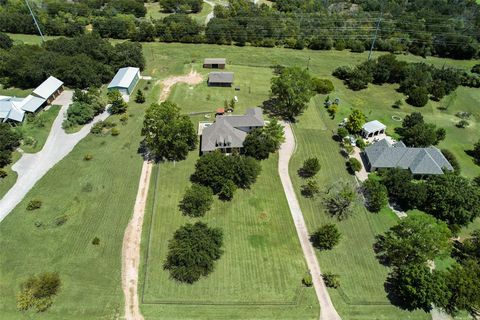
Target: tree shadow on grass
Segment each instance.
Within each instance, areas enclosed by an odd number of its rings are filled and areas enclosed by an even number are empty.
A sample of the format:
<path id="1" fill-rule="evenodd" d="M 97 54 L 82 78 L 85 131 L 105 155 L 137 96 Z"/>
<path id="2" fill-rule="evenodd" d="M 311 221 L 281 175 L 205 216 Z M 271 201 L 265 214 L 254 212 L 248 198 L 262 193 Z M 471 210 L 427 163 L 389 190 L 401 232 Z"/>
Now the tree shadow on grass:
<path id="1" fill-rule="evenodd" d="M 480 165 L 480 161 L 477 161 L 475 158 L 474 150 L 472 149 L 468 150 L 464 150 L 465 153 L 472 158 L 473 162 L 477 165 Z"/>

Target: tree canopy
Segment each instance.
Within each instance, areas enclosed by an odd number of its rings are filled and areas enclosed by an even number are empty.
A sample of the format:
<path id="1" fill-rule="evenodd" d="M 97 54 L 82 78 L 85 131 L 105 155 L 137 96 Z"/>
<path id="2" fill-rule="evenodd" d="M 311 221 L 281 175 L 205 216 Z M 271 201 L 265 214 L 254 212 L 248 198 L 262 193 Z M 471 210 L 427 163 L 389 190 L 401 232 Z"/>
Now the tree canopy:
<path id="1" fill-rule="evenodd" d="M 0 123 L 0 169 L 11 163 L 11 155 L 14 150 L 20 145 L 21 134 L 17 131 L 13 130 L 9 124 L 5 123 Z"/>
<path id="2" fill-rule="evenodd" d="M 164 263 L 164 269 L 169 270 L 172 278 L 180 282 L 193 283 L 199 280 L 201 276 L 206 276 L 213 271 L 215 261 L 219 259 L 223 253 L 222 247 L 223 243 L 223 234 L 221 230 L 217 228 L 210 228 L 204 223 L 198 222 L 194 224 L 189 223 L 181 227 L 174 233 L 173 238 L 169 241 L 167 258 Z"/>
<path id="3" fill-rule="evenodd" d="M 407 146 L 416 147 L 428 147 L 437 144 L 445 138 L 445 129 L 441 128 L 437 128 L 434 124 L 425 123 L 422 114 L 417 112 L 411 114 L 406 116 L 402 123 L 402 127 L 395 128 L 395 132 L 400 135 L 402 140 Z"/>
<path id="4" fill-rule="evenodd" d="M 210 188 L 197 184 L 192 184 L 192 186 L 186 190 L 185 194 L 183 198 L 180 202 L 179 207 L 183 214 L 188 216 L 197 217 L 204 216 L 206 212 L 210 209 L 213 202 L 213 193 Z"/>
<path id="5" fill-rule="evenodd" d="M 171 161 L 177 161 L 184 160 L 187 156 L 188 152 L 195 149 L 197 141 L 197 137 L 194 126 L 188 115 L 182 115 L 177 105 L 172 102 L 167 101 L 160 104 L 153 103 L 146 111 L 142 132 L 142 134 L 145 138 L 145 142 L 150 152 L 153 157 L 160 160 L 165 159 Z"/>

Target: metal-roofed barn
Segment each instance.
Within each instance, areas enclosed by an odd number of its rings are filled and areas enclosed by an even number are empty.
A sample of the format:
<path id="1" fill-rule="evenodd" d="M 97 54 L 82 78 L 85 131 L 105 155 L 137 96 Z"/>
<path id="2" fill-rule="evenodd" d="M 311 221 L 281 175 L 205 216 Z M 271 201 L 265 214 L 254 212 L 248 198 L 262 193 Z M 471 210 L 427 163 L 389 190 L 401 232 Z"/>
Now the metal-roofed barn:
<path id="1" fill-rule="evenodd" d="M 140 78 L 140 72 L 139 68 L 133 67 L 126 67 L 118 70 L 116 74 L 108 86 L 108 90 L 119 90 L 122 95 L 130 95 L 133 91 Z"/>
<path id="2" fill-rule="evenodd" d="M 432 175 L 443 174 L 444 170 L 453 171 L 453 167 L 437 147 L 432 146 L 425 148 L 408 148 L 402 141 L 392 144 L 385 139 L 383 139 L 365 148 L 365 154 L 367 162 L 367 168 L 371 171 L 384 168 L 396 168 L 409 169 L 413 175 Z"/>
<path id="3" fill-rule="evenodd" d="M 203 66 L 204 68 L 219 69 L 225 69 L 226 65 L 226 59 L 224 58 L 207 58 L 205 59 L 204 60 Z"/>
<path id="4" fill-rule="evenodd" d="M 58 97 L 63 90 L 63 82 L 60 80 L 52 76 L 49 76 L 46 80 L 35 89 L 32 93 L 32 95 L 46 100 L 47 104 L 51 103 L 57 97 Z"/>
<path id="5" fill-rule="evenodd" d="M 232 85 L 234 81 L 234 73 L 232 72 L 210 72 L 208 78 L 208 85 L 211 86 L 223 86 L 228 87 L 232 86 Z"/>
<path id="6" fill-rule="evenodd" d="M 248 109 L 245 115 L 225 115 L 217 116 L 216 122 L 209 126 L 204 128 L 202 132 L 201 143 L 201 151 L 202 153 L 214 151 L 218 149 L 225 153 L 230 153 L 234 150 L 240 150 L 243 146 L 246 137 L 249 132 L 254 129 L 259 128 L 264 126 L 263 113 L 262 109 L 258 108 Z"/>

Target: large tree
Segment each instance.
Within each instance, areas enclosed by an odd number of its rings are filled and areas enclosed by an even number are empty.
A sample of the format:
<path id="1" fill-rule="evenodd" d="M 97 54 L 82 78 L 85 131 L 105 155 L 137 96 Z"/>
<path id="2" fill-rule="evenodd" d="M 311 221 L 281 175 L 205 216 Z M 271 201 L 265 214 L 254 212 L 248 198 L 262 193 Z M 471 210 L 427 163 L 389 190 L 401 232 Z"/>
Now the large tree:
<path id="1" fill-rule="evenodd" d="M 471 314 L 477 316 L 480 314 L 480 287 L 479 283 L 480 275 L 480 264 L 479 260 L 469 259 L 460 264 L 458 263 L 453 265 L 453 266 L 449 271 L 449 275 L 447 278 L 447 282 L 449 290 L 452 294 L 450 299 L 443 305 L 439 305 L 447 310 L 448 313 L 455 315 L 464 310 L 468 311 Z"/>
<path id="2" fill-rule="evenodd" d="M 339 242 L 341 238 L 341 234 L 335 224 L 324 224 L 317 229 L 311 236 L 310 239 L 314 247 L 315 247 L 321 250 L 330 250 L 334 248 Z"/>
<path id="3" fill-rule="evenodd" d="M 296 117 L 302 114 L 307 107 L 307 104 L 314 94 L 312 88 L 311 78 L 307 70 L 296 67 L 290 67 L 284 69 L 278 77 L 271 78 L 271 96 L 274 100 L 275 106 L 275 112 L 288 120 L 295 120 Z"/>
<path id="4" fill-rule="evenodd" d="M 198 222 L 194 224 L 189 223 L 181 227 L 174 233 L 173 238 L 169 241 L 167 258 L 164 264 L 164 268 L 170 271 L 171 278 L 181 282 L 192 283 L 198 280 L 203 276 L 206 276 L 213 271 L 215 261 L 219 259 L 223 253 L 222 247 L 223 241 L 223 234 L 221 230 L 217 228 L 210 228 L 204 223 Z"/>
<path id="5" fill-rule="evenodd" d="M 326 194 L 324 200 L 324 204 L 330 214 L 340 220 L 347 218 L 353 211 L 353 205 L 357 199 L 357 195 L 356 191 L 350 184 L 346 183 L 338 183 L 331 187 Z"/>
<path id="6" fill-rule="evenodd" d="M 364 182 L 362 187 L 365 198 L 366 206 L 370 212 L 379 212 L 382 208 L 386 206 L 388 202 L 388 193 L 386 188 L 380 181 L 375 179 L 369 178 Z"/>
<path id="7" fill-rule="evenodd" d="M 142 133 L 145 137 L 145 141 L 152 155 L 157 159 L 164 159 L 172 161 L 177 161 L 185 159 L 189 151 L 194 150 L 196 146 L 197 137 L 193 123 L 187 115 L 182 115 L 179 108 L 175 103 L 167 101 L 160 104 L 152 104 L 146 111 Z"/>
<path id="8" fill-rule="evenodd" d="M 432 309 L 432 304 L 439 305 L 445 304 L 448 300 L 450 295 L 448 289 L 444 273 L 434 271 L 432 272 L 426 264 L 405 264 L 394 269 L 388 278 L 386 287 L 391 301 L 395 304 L 404 309 L 410 310 L 421 309 L 427 312 Z"/>
<path id="9" fill-rule="evenodd" d="M 438 144 L 441 141 L 445 139 L 445 129 L 441 128 L 437 128 L 434 124 L 426 123 L 424 121 L 422 114 L 417 112 L 411 114 L 406 116 L 402 124 L 402 127 L 395 128 L 395 132 L 400 135 L 402 140 L 407 146 L 416 147 L 427 147 Z"/>
<path id="10" fill-rule="evenodd" d="M 187 189 L 185 194 L 179 205 L 179 207 L 183 214 L 188 216 L 199 217 L 204 215 L 210 209 L 213 202 L 213 193 L 209 187 L 201 186 L 203 185 L 194 184 L 188 189 Z"/>
<path id="11" fill-rule="evenodd" d="M 353 109 L 348 118 L 348 120 L 345 126 L 347 130 L 351 133 L 357 133 L 361 130 L 363 125 L 364 125 L 366 120 L 366 116 L 363 113 L 363 112 L 358 109 Z"/>
<path id="12" fill-rule="evenodd" d="M 250 156 L 258 160 L 262 160 L 268 158 L 270 154 L 275 152 L 279 149 L 281 144 L 284 140 L 284 135 L 283 126 L 279 124 L 277 120 L 274 119 L 264 127 L 255 129 L 248 133 L 243 145 L 243 151 L 245 155 Z"/>
<path id="13" fill-rule="evenodd" d="M 425 202 L 422 208 L 425 211 L 446 222 L 452 227 L 457 228 L 468 224 L 480 215 L 480 188 L 467 179 L 461 176 L 453 174 L 444 174 L 444 175 L 432 177 L 427 181 L 427 195 L 428 201 Z"/>
<path id="14" fill-rule="evenodd" d="M 375 250 L 379 259 L 387 265 L 396 266 L 400 266 L 404 264 L 421 264 L 440 256 L 445 256 L 451 251 L 451 244 L 450 239 L 452 234 L 447 224 L 425 213 L 410 213 L 407 217 L 403 219 L 396 225 L 391 228 L 384 234 L 376 236 Z"/>

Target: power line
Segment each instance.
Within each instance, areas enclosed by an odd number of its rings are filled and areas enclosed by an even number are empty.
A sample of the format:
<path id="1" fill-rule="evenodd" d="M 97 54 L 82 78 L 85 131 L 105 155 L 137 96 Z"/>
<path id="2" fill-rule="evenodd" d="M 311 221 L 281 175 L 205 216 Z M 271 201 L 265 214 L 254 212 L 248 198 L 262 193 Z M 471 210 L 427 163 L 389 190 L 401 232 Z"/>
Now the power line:
<path id="1" fill-rule="evenodd" d="M 29 0 L 25 0 L 25 2 L 33 19 L 35 25 L 41 37 L 43 43 L 44 41 L 45 43 L 45 39 L 40 27 L 32 10 L 28 1 Z"/>

